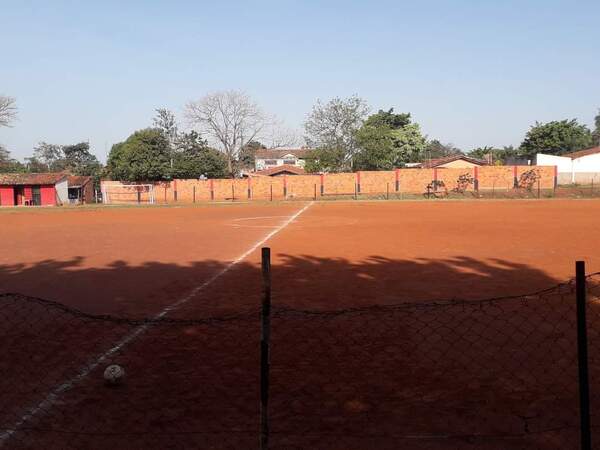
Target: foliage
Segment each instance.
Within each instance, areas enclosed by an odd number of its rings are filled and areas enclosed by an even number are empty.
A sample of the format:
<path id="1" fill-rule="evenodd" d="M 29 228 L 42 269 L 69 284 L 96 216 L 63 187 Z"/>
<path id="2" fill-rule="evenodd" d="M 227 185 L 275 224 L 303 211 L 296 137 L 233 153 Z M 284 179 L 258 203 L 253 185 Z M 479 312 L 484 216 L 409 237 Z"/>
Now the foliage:
<path id="1" fill-rule="evenodd" d="M 74 145 L 67 145 L 62 147 L 63 159 L 62 165 L 66 170 L 75 175 L 86 176 L 97 176 L 102 168 L 96 156 L 90 153 L 90 147 L 88 142 L 82 142 Z"/>
<path id="2" fill-rule="evenodd" d="M 319 147 L 311 152 L 311 156 L 307 157 L 304 169 L 309 173 L 331 173 L 342 172 L 345 162 L 346 154 L 345 149 L 334 147 Z"/>
<path id="3" fill-rule="evenodd" d="M 353 170 L 391 170 L 397 165 L 398 155 L 395 138 L 393 134 L 396 130 L 392 130 L 388 125 L 368 126 L 366 124 L 357 131 L 357 142 L 360 148 L 354 160 Z"/>
<path id="4" fill-rule="evenodd" d="M 359 148 L 355 158 L 353 166 L 353 170 L 390 170 L 396 167 L 402 167 L 406 162 L 419 161 L 426 146 L 426 139 L 422 136 L 419 125 L 415 123 L 410 123 L 410 114 L 393 114 L 393 108 L 386 112 L 381 111 L 369 117 L 365 123 L 356 133 L 356 137 Z"/>
<path id="5" fill-rule="evenodd" d="M 325 149 L 321 155 L 330 163 L 337 160 L 341 152 L 343 156 L 340 167 L 335 167 L 335 170 L 345 169 L 350 170 L 353 165 L 354 157 L 358 150 L 358 144 L 356 138 L 356 134 L 363 124 L 369 109 L 365 101 L 359 97 L 355 96 L 345 99 L 337 97 L 324 104 L 318 100 L 304 124 L 306 141 L 309 147 Z"/>
<path id="6" fill-rule="evenodd" d="M 523 157 L 520 150 L 516 149 L 512 146 L 505 146 L 502 148 L 497 148 L 489 146 L 475 148 L 466 154 L 474 158 L 486 160 L 490 159 L 493 165 L 502 165 L 506 164 L 508 159 Z"/>
<path id="7" fill-rule="evenodd" d="M 434 139 L 427 143 L 425 150 L 426 157 L 434 159 L 437 158 L 441 158 L 462 153 L 462 151 L 451 143 L 443 144 L 440 140 Z"/>
<path id="8" fill-rule="evenodd" d="M 179 134 L 178 129 L 178 125 L 175 116 L 173 112 L 167 109 L 161 108 L 155 110 L 156 114 L 153 120 L 153 127 L 162 131 L 164 135 L 168 141 L 171 148 L 174 147 L 177 140 Z"/>
<path id="9" fill-rule="evenodd" d="M 161 129 L 146 128 L 135 132 L 124 142 L 113 145 L 109 154 L 107 164 L 107 172 L 112 179 L 135 182 L 164 180 L 170 176 L 170 155 L 169 144 Z"/>
<path id="10" fill-rule="evenodd" d="M 207 141 L 203 139 L 196 132 L 192 131 L 189 133 L 185 133 L 179 136 L 173 155 L 173 165 L 170 175 L 173 178 L 187 179 L 204 177 L 211 178 L 221 178 L 226 176 L 227 172 L 227 162 L 223 153 L 209 147 Z"/>
<path id="11" fill-rule="evenodd" d="M 364 124 L 365 126 L 378 127 L 387 127 L 391 129 L 400 129 L 410 124 L 411 122 L 411 113 L 405 113 L 397 114 L 393 113 L 394 108 L 390 108 L 388 111 L 380 110 L 375 114 L 368 117 Z"/>
<path id="12" fill-rule="evenodd" d="M 593 145 L 597 145 L 600 146 L 600 110 L 599 110 L 597 115 L 595 116 L 594 121 L 595 128 L 592 134 L 593 141 Z"/>
<path id="13" fill-rule="evenodd" d="M 536 153 L 543 153 L 556 155 L 560 155 L 574 151 L 591 147 L 593 143 L 591 133 L 587 126 L 579 124 L 576 119 L 571 120 L 553 121 L 544 124 L 537 122 L 527 133 L 525 138 L 520 147 L 522 155 L 532 158 Z"/>
<path id="14" fill-rule="evenodd" d="M 11 158 L 10 153 L 7 149 L 0 145 L 0 172 L 10 173 L 19 172 L 27 172 L 27 167 L 15 159 Z"/>
<path id="15" fill-rule="evenodd" d="M 64 155 L 60 145 L 46 143 L 42 141 L 34 148 L 33 156 L 26 159 L 37 168 L 42 169 L 38 171 L 47 171 L 51 172 L 56 171 L 60 171 L 64 169 Z"/>
<path id="16" fill-rule="evenodd" d="M 75 144 L 63 146 L 44 142 L 40 142 L 34 149 L 33 156 L 26 158 L 26 167 L 28 172 L 45 172 L 66 171 L 75 175 L 90 176 L 98 177 L 101 170 L 101 165 L 96 156 L 90 153 L 90 147 L 88 142 L 82 142 Z"/>
<path id="17" fill-rule="evenodd" d="M 263 149 L 268 148 L 258 141 L 250 141 L 244 146 L 242 148 L 238 156 L 237 165 L 239 169 L 253 169 L 255 166 L 255 156 L 257 151 Z"/>

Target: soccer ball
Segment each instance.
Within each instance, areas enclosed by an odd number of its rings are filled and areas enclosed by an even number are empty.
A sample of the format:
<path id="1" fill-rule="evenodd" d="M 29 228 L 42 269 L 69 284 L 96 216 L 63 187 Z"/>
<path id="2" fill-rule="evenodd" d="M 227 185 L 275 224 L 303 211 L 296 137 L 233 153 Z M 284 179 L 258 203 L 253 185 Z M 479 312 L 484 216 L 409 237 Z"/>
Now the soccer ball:
<path id="1" fill-rule="evenodd" d="M 109 385 L 116 385 L 120 384 L 123 380 L 125 376 L 125 372 L 123 368 L 116 364 L 107 366 L 104 372 L 104 378 L 105 382 Z"/>

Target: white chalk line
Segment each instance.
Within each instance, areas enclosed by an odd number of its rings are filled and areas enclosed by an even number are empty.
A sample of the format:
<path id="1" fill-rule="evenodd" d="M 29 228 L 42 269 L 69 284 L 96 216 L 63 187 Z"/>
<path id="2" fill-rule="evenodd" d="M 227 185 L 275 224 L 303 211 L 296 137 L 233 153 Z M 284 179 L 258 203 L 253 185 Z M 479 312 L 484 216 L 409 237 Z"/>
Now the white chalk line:
<path id="1" fill-rule="evenodd" d="M 145 332 L 150 327 L 146 324 L 138 327 L 120 340 L 117 344 L 107 351 L 96 357 L 94 361 L 81 369 L 77 375 L 54 388 L 40 403 L 33 407 L 14 424 L 0 434 L 0 448 L 4 445 L 19 429 L 42 411 L 48 412 L 51 407 L 61 394 L 71 389 L 111 356 L 122 349 Z M 294 221 L 314 203 L 310 202 L 294 214 L 256 243 L 248 250 L 234 260 L 206 281 L 192 290 L 189 294 L 170 305 L 166 307 L 153 318 L 155 320 L 163 318 L 168 314 L 189 301 L 200 292 L 245 259 L 266 242 Z"/>

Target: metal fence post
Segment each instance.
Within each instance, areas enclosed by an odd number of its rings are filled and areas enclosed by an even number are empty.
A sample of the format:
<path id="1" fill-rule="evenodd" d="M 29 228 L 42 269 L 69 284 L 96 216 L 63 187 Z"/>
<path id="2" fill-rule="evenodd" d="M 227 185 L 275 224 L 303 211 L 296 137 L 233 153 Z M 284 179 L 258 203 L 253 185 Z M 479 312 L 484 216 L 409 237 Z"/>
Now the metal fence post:
<path id="1" fill-rule="evenodd" d="M 266 247 L 262 249 L 262 266 L 263 288 L 263 294 L 261 314 L 261 331 L 260 354 L 260 449 L 264 450 L 268 449 L 269 441 L 269 418 L 268 411 L 269 389 L 270 343 L 270 321 L 271 299 L 271 275 L 270 248 Z"/>
<path id="2" fill-rule="evenodd" d="M 577 334 L 579 381 L 580 424 L 580 444 L 582 450 L 591 450 L 590 400 L 589 395 L 588 351 L 587 340 L 586 301 L 586 286 L 585 261 L 576 261 L 576 291 L 577 313 Z"/>

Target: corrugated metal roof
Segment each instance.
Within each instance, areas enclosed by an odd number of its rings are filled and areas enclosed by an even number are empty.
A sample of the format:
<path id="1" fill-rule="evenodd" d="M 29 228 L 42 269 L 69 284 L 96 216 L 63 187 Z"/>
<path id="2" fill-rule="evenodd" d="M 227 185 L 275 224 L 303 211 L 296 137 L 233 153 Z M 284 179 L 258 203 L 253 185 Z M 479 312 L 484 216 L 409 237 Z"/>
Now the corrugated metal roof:
<path id="1" fill-rule="evenodd" d="M 53 185 L 68 177 L 63 173 L 5 173 L 0 175 L 0 185 Z"/>

